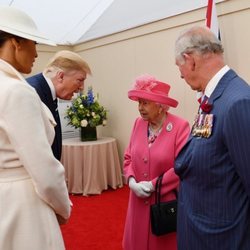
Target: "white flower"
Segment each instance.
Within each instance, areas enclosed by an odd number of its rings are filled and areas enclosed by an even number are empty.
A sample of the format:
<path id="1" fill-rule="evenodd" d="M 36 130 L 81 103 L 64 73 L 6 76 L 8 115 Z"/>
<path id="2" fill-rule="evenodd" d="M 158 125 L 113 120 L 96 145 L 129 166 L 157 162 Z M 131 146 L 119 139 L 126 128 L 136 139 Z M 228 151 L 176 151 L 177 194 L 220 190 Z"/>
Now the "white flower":
<path id="1" fill-rule="evenodd" d="M 91 87 L 88 91 L 87 95 L 83 94 L 81 94 L 77 96 L 72 99 L 71 104 L 67 109 L 65 118 L 69 119 L 68 120 L 68 125 L 70 125 L 76 128 L 90 126 L 95 126 L 102 125 L 104 126 L 107 122 L 107 111 L 103 106 L 99 104 L 98 100 L 98 96 L 99 95 L 95 96 L 94 95 Z"/>
<path id="2" fill-rule="evenodd" d="M 88 125 L 88 121 L 84 119 L 84 120 L 81 121 L 81 127 L 86 127 Z"/>

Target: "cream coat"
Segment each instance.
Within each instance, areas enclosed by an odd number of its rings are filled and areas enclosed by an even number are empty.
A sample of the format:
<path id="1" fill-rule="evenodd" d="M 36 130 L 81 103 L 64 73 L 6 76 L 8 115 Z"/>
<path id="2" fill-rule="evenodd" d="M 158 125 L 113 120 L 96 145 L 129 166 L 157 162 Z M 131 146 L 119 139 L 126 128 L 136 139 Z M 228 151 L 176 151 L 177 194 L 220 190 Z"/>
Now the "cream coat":
<path id="1" fill-rule="evenodd" d="M 50 145 L 54 137 L 54 130 L 55 122 L 50 112 L 40 100 L 34 89 L 27 84 L 22 75 L 6 62 L 0 59 L 0 233 L 0 249 L 7 250 L 50 250 L 64 249 L 64 246 L 59 227 L 55 214 L 68 218 L 71 210 L 64 174 L 64 167 L 53 156 Z"/>
<path id="2" fill-rule="evenodd" d="M 189 127 L 188 122 L 178 117 L 168 113 L 165 121 L 164 122 L 162 130 L 150 148 L 148 146 L 147 136 L 148 130 L 148 122 L 140 118 L 135 121 L 134 127 L 131 136 L 129 145 L 125 152 L 124 161 L 124 169 L 125 177 L 134 176 L 137 182 L 144 181 L 151 181 L 155 187 L 157 177 L 163 173 L 164 175 L 162 185 L 162 201 L 170 200 L 174 198 L 173 189 L 177 188 L 179 180 L 177 176 L 175 175 L 173 167 L 175 158 L 185 143 L 189 134 Z M 138 198 L 131 190 L 130 192 L 129 201 L 124 233 L 123 246 L 125 250 L 171 250 L 176 249 L 176 234 L 174 233 L 159 237 L 155 236 L 151 233 L 150 216 L 150 205 L 155 202 L 155 195 L 153 192 L 150 198 Z"/>

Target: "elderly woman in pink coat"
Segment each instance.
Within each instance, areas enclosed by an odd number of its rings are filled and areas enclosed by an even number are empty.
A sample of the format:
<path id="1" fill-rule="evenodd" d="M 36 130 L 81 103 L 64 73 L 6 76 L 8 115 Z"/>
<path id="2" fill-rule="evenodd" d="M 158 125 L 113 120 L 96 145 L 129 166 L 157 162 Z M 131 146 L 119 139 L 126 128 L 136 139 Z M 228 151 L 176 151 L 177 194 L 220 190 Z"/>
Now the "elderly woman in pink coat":
<path id="1" fill-rule="evenodd" d="M 169 107 L 176 107 L 179 103 L 168 96 L 170 88 L 168 84 L 159 81 L 152 76 L 144 75 L 136 79 L 133 89 L 128 92 L 128 96 L 131 100 L 138 101 L 138 108 L 141 117 L 136 119 L 133 128 L 129 144 L 125 152 L 124 159 L 124 173 L 130 189 L 130 193 L 126 220 L 123 241 L 123 246 L 124 250 L 172 250 L 177 248 L 176 243 L 176 233 L 171 233 L 161 236 L 156 236 L 152 234 L 150 220 L 150 205 L 155 202 L 155 197 L 154 193 L 157 177 L 164 173 L 162 184 L 162 201 L 168 201 L 175 198 L 173 190 L 177 188 L 179 181 L 177 176 L 175 175 L 173 167 L 175 158 L 185 143 L 190 131 L 188 122 L 179 117 L 168 112 Z"/>

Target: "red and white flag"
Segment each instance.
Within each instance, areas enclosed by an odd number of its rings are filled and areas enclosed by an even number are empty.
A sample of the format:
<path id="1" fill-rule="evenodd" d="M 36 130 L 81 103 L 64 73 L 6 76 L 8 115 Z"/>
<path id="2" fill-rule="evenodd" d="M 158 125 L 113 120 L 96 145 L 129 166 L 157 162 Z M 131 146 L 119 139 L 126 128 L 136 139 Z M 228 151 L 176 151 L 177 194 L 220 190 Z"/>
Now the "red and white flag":
<path id="1" fill-rule="evenodd" d="M 216 10 L 215 1 L 213 0 L 208 0 L 207 10 L 206 17 L 206 26 L 211 29 L 214 34 L 220 39 L 220 34 L 219 30 L 217 14 Z"/>
<path id="2" fill-rule="evenodd" d="M 214 0 L 208 0 L 207 10 L 206 17 L 206 25 L 216 36 L 220 41 L 220 34 L 217 15 L 216 9 L 215 2 Z M 197 99 L 201 104 L 203 93 L 201 92 L 197 92 L 196 95 Z"/>

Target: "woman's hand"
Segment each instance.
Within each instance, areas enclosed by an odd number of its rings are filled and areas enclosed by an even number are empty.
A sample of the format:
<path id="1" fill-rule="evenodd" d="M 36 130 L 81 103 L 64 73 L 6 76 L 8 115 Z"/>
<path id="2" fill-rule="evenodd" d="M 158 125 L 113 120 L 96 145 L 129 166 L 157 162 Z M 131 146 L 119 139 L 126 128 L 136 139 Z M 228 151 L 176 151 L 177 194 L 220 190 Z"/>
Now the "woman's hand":
<path id="1" fill-rule="evenodd" d="M 148 197 L 150 196 L 152 191 L 151 192 L 151 187 L 149 183 L 150 182 L 141 182 L 137 183 L 133 177 L 130 177 L 129 180 L 129 186 L 131 190 L 135 193 L 137 197 L 143 198 Z M 152 183 L 151 184 L 153 187 Z"/>
<path id="2" fill-rule="evenodd" d="M 142 184 L 149 189 L 151 193 L 155 191 L 155 189 L 151 181 L 141 181 L 140 183 Z"/>

